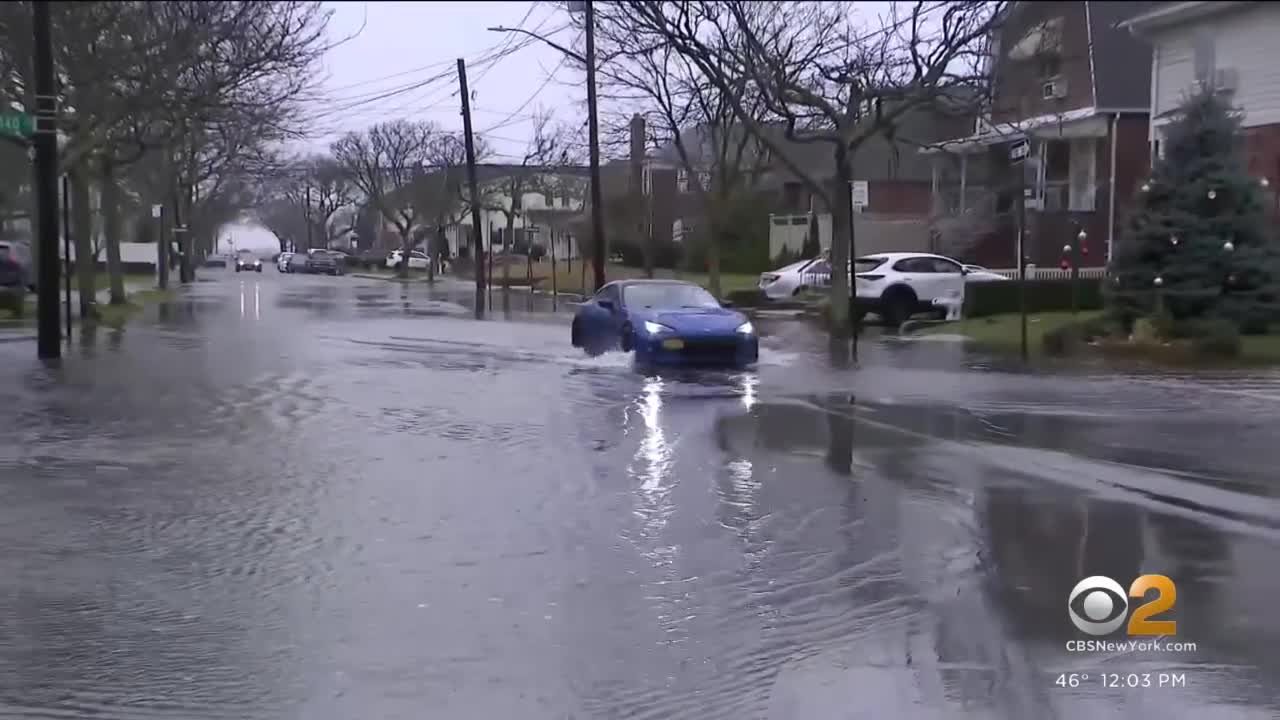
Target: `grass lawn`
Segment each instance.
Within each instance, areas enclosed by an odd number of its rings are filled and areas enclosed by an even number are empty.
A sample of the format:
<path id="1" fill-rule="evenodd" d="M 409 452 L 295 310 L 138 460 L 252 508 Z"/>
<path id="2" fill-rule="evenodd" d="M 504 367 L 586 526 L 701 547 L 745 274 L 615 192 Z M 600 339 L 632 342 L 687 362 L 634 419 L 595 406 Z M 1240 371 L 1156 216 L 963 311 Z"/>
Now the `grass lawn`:
<path id="1" fill-rule="evenodd" d="M 131 286 L 146 285 L 154 285 L 156 280 L 156 275 L 153 273 L 126 273 L 122 276 L 126 287 L 126 292 Z M 95 290 L 100 291 L 110 289 L 110 275 L 104 272 L 94 274 L 94 284 Z M 78 288 L 78 282 L 73 275 L 72 288 Z"/>
<path id="2" fill-rule="evenodd" d="M 926 326 L 918 330 L 919 334 L 948 334 L 963 335 L 979 345 L 996 351 L 1021 352 L 1021 326 L 1019 313 L 988 316 Z M 1045 333 L 1075 320 L 1084 321 L 1101 315 L 1096 311 L 1081 312 L 1075 315 L 1067 311 L 1032 314 L 1028 316 L 1027 331 L 1029 353 L 1038 354 L 1043 351 L 1043 337 Z"/>
<path id="3" fill-rule="evenodd" d="M 930 325 L 919 329 L 918 334 L 953 334 L 965 336 L 979 346 L 995 351 L 1016 353 L 1020 352 L 1020 314 L 1013 313 L 968 319 L 955 322 Z M 1069 312 L 1051 312 L 1028 315 L 1028 351 L 1034 355 L 1044 354 L 1043 336 L 1049 331 L 1070 323 L 1074 320 L 1084 321 L 1101 316 L 1101 311 L 1087 311 L 1074 315 Z M 1280 334 L 1241 337 L 1241 355 L 1232 361 L 1248 364 L 1280 364 Z"/>
<path id="4" fill-rule="evenodd" d="M 108 303 L 98 304 L 96 308 L 99 316 L 98 322 L 112 327 L 120 327 L 132 316 L 143 309 L 146 305 L 170 299 L 173 293 L 169 290 L 161 290 L 157 288 L 133 291 L 128 293 L 127 303 L 122 305 L 112 305 Z"/>

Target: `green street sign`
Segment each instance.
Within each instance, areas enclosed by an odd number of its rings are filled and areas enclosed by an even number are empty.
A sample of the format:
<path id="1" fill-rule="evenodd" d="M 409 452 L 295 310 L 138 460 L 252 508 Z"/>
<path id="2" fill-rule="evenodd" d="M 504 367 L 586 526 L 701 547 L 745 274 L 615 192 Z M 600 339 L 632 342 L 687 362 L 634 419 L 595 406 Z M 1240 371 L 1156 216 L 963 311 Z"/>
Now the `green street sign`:
<path id="1" fill-rule="evenodd" d="M 20 112 L 11 111 L 0 113 L 0 135 L 24 138 L 30 137 L 34 131 L 34 119 L 31 114 Z"/>

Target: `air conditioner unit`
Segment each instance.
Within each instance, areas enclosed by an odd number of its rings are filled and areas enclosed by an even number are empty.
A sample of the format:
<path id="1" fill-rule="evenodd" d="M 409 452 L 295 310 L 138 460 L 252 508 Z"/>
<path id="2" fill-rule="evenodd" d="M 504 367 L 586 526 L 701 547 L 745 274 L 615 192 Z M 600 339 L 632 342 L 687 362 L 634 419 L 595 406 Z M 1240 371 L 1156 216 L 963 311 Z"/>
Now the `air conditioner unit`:
<path id="1" fill-rule="evenodd" d="M 1048 100 L 1051 99 L 1061 99 L 1067 97 L 1067 84 L 1065 79 L 1060 78 L 1042 83 L 1042 99 Z"/>

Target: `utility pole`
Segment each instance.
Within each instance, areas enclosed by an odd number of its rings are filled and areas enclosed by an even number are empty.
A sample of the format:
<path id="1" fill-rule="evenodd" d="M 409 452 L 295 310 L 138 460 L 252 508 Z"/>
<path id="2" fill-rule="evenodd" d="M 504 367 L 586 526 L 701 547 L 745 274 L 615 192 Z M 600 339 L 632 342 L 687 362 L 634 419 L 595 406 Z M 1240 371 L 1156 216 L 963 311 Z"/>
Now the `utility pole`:
<path id="1" fill-rule="evenodd" d="M 485 305 L 485 279 L 484 254 L 481 249 L 481 238 L 479 196 L 468 87 L 466 73 L 465 60 L 460 57 L 457 61 L 461 96 L 468 181 L 470 191 L 473 238 L 475 274 L 475 312 L 477 317 L 483 317 Z"/>
<path id="2" fill-rule="evenodd" d="M 64 288 L 65 310 L 64 316 L 68 342 L 72 341 L 73 333 L 71 302 L 72 282 L 71 245 L 69 234 L 70 222 L 70 205 L 71 201 L 69 176 L 64 174 L 61 181 L 62 215 L 62 230 L 65 279 Z"/>
<path id="3" fill-rule="evenodd" d="M 645 133 L 645 120 L 639 113 L 633 115 L 629 125 L 630 139 L 630 196 L 636 224 L 635 231 L 640 245 L 643 251 L 643 264 L 646 277 L 652 279 L 654 275 L 654 251 L 652 234 L 645 232 L 646 225 L 644 175 Z"/>
<path id="4" fill-rule="evenodd" d="M 170 260 L 169 256 L 170 242 L 166 235 L 166 225 L 164 220 L 163 203 L 154 203 L 152 207 L 152 216 L 156 222 L 155 229 L 158 248 L 157 253 L 158 272 L 157 285 L 160 290 L 167 290 L 169 283 Z"/>
<path id="5" fill-rule="evenodd" d="M 37 307 L 38 337 L 37 350 L 39 359 L 57 359 L 61 357 L 62 332 L 59 309 L 60 263 L 58 247 L 58 196 L 57 103 L 49 3 L 42 0 L 32 3 L 33 37 L 36 111 L 34 144 L 35 156 L 35 189 L 37 197 L 37 221 L 39 245 L 37 252 L 38 272 L 38 303 Z"/>
<path id="6" fill-rule="evenodd" d="M 311 190 L 309 182 L 305 188 L 304 213 L 304 222 L 306 226 L 306 246 L 307 250 L 311 250 L 313 241 L 312 232 L 311 209 Z"/>
<path id="7" fill-rule="evenodd" d="M 594 35 L 594 12 L 592 0 L 585 0 L 586 65 L 589 123 L 590 185 L 592 212 L 594 290 L 598 291 L 606 282 L 604 265 L 607 244 L 604 232 L 600 167 L 600 157 L 595 68 L 596 62 Z"/>
<path id="8" fill-rule="evenodd" d="M 174 214 L 174 241 L 177 245 L 179 256 L 179 283 L 187 283 L 186 264 L 183 254 L 187 229 L 184 224 L 186 220 L 184 208 L 182 206 L 182 193 L 180 189 L 173 197 Z"/>

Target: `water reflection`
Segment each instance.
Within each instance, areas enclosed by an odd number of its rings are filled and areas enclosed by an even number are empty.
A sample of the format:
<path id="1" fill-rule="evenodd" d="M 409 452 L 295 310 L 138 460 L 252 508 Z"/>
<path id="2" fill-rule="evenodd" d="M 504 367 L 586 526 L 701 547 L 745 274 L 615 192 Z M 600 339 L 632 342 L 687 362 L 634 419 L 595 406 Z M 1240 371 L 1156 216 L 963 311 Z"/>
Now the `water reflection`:
<path id="1" fill-rule="evenodd" d="M 641 418 L 643 432 L 636 453 L 627 469 L 628 475 L 639 482 L 638 489 L 641 503 L 636 515 L 643 521 L 643 533 L 650 541 L 659 537 L 674 508 L 670 500 L 671 487 L 668 482 L 672 464 L 672 448 L 666 437 L 661 420 L 663 380 L 655 377 L 647 379 L 640 396 L 633 405 L 630 413 Z"/>

